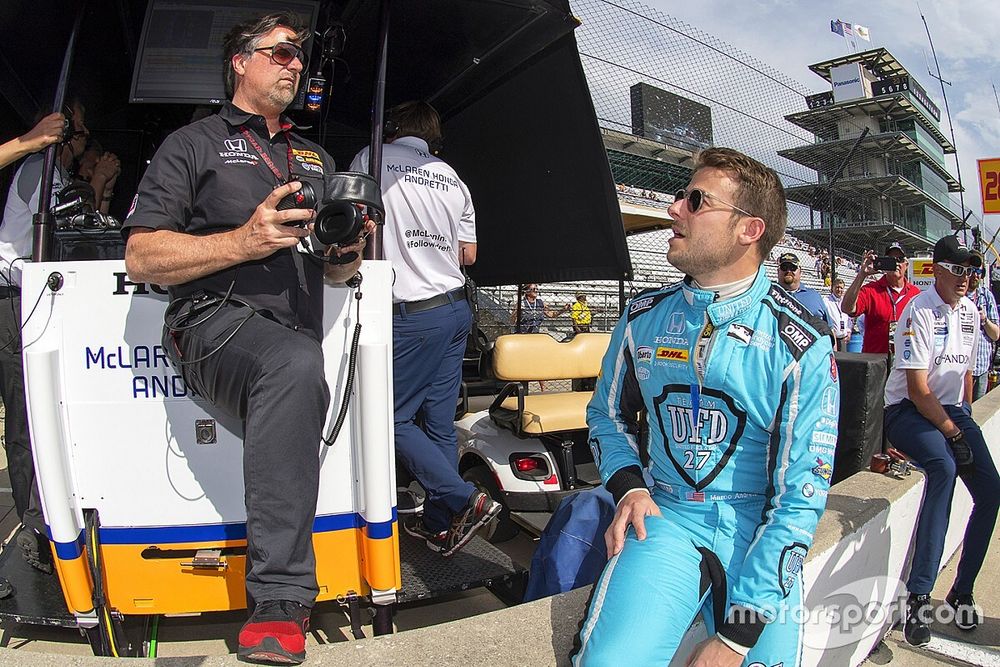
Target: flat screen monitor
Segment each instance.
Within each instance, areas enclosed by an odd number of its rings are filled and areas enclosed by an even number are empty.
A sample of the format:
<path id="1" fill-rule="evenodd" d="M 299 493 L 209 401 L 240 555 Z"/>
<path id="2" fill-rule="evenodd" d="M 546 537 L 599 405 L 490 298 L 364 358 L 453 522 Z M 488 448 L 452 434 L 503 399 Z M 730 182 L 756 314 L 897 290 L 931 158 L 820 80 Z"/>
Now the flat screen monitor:
<path id="1" fill-rule="evenodd" d="M 713 138 L 712 111 L 710 107 L 644 83 L 637 83 L 630 88 L 633 134 L 685 150 L 696 151 L 712 146 Z"/>
<path id="2" fill-rule="evenodd" d="M 319 9 L 318 2 L 310 0 L 161 0 L 150 0 L 146 11 L 136 64 L 133 71 L 129 100 L 134 103 L 175 103 L 222 104 L 226 99 L 223 78 L 223 38 L 235 24 L 265 13 L 286 10 L 298 16 L 302 24 L 309 26 L 309 35 L 314 34 Z"/>

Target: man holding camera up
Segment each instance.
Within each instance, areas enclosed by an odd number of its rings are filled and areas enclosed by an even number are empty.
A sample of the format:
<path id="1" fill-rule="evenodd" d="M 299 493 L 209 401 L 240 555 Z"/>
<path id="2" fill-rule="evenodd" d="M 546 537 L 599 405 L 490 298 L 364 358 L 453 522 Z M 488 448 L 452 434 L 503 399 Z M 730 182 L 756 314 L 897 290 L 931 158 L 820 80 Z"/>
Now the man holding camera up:
<path id="1" fill-rule="evenodd" d="M 476 532 L 498 516 L 502 507 L 459 475 L 454 414 L 461 381 L 463 357 L 473 319 L 461 267 L 475 263 L 477 249 L 474 206 L 468 189 L 451 166 L 431 153 L 433 146 L 442 140 L 441 122 L 437 111 L 425 101 L 408 101 L 388 110 L 383 151 L 382 189 L 385 206 L 385 257 L 393 262 L 395 277 L 393 288 L 393 353 L 395 444 L 397 455 L 427 493 L 423 515 L 414 515 L 403 525 L 407 533 L 425 542 L 428 547 L 448 558 L 462 548 Z M 354 158 L 351 171 L 367 171 L 369 148 L 365 148 Z"/>
<path id="2" fill-rule="evenodd" d="M 874 251 L 867 252 L 853 281 L 844 294 L 840 307 L 843 312 L 855 318 L 865 315 L 865 326 L 862 353 L 890 354 L 894 331 L 904 308 L 911 299 L 920 293 L 919 289 L 907 280 L 907 258 L 901 245 L 895 241 L 887 247 L 884 257 L 876 257 Z M 884 273 L 882 277 L 866 285 L 864 280 L 878 272 Z"/>
<path id="3" fill-rule="evenodd" d="M 323 278 L 343 282 L 358 272 L 360 258 L 346 264 L 325 264 L 312 253 L 298 252 L 313 226 L 313 209 L 275 210 L 279 201 L 308 183 L 322 201 L 335 164 L 322 147 L 299 136 L 282 111 L 293 101 L 307 57 L 301 46 L 308 34 L 294 17 L 278 12 L 233 27 L 224 42 L 224 75 L 229 99 L 220 112 L 170 134 L 159 149 L 141 183 L 124 228 L 128 236 L 126 263 L 131 280 L 169 286 L 171 301 L 164 336 L 164 346 L 190 386 L 217 407 L 244 420 L 244 471 L 247 524 L 247 593 L 256 604 L 239 635 L 239 658 L 259 662 L 299 663 L 305 658 L 305 637 L 311 609 L 318 591 L 312 537 L 319 483 L 319 448 L 330 395 L 323 373 L 322 332 Z M 363 241 L 329 252 L 341 255 L 362 250 Z"/>
<path id="4" fill-rule="evenodd" d="M 915 460 L 925 472 L 926 488 L 917 526 L 912 562 L 907 584 L 909 595 L 903 633 L 910 645 L 925 645 L 930 639 L 931 595 L 940 566 L 957 474 L 969 490 L 975 505 L 966 530 L 956 579 L 945 600 L 955 611 L 955 623 L 962 630 L 973 630 L 981 621 L 981 612 L 973 600 L 973 587 L 986 555 L 1000 505 L 1000 479 L 980 428 L 972 419 L 973 371 L 979 334 L 979 312 L 967 295 L 970 276 L 980 268 L 981 260 L 962 246 L 956 236 L 945 236 L 936 243 L 933 253 L 934 286 L 913 298 L 901 315 L 901 325 L 895 333 L 896 359 L 885 390 L 885 432 L 893 446 Z"/>

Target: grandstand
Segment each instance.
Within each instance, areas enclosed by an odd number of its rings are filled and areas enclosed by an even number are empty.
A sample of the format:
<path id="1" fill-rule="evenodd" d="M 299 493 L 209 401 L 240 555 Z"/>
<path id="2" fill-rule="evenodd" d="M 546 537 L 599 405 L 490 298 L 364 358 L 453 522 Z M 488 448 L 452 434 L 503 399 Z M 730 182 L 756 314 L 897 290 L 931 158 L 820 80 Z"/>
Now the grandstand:
<path id="1" fill-rule="evenodd" d="M 615 323 L 622 299 L 642 290 L 678 281 L 682 275 L 665 260 L 671 222 L 667 210 L 675 191 L 687 186 L 695 149 L 708 145 L 732 146 L 777 170 L 789 195 L 789 232 L 765 264 L 770 276 L 776 277 L 776 257 L 783 252 L 794 252 L 801 258 L 803 283 L 825 293 L 827 289 L 816 268 L 821 256 L 830 254 L 829 225 L 823 225 L 823 213 L 808 206 L 813 201 L 793 194 L 816 186 L 829 176 L 834 153 L 816 157 L 817 137 L 795 115 L 809 112 L 807 99 L 811 91 L 765 63 L 701 31 L 634 0 L 571 0 L 572 9 L 582 22 L 575 34 L 618 195 L 633 269 L 633 281 L 623 285 L 614 282 L 560 283 L 541 285 L 541 298 L 556 309 L 573 301 L 575 292 L 585 292 L 594 315 L 593 330 L 606 330 Z M 511 330 L 518 299 L 517 285 L 482 289 L 479 304 L 489 338 Z M 871 241 L 837 227 L 832 250 L 837 277 L 853 280 L 858 262 Z M 848 191 L 837 194 L 838 205 L 853 210 L 869 207 L 870 194 Z M 546 322 L 543 328 L 559 339 L 572 332 L 569 318 L 565 315 Z"/>

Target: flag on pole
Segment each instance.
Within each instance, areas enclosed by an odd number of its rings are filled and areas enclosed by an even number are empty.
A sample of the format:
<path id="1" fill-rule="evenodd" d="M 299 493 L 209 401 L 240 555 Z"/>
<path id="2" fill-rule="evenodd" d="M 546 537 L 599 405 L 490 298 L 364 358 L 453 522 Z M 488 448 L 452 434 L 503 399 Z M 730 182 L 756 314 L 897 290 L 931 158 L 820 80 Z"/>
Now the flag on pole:
<path id="1" fill-rule="evenodd" d="M 853 36 L 852 24 L 845 22 L 841 22 L 844 37 L 849 37 Z"/>
<path id="2" fill-rule="evenodd" d="M 868 28 L 858 24 L 853 25 L 854 34 L 858 37 L 866 41 L 870 42 L 870 33 Z"/>
<path id="3" fill-rule="evenodd" d="M 843 23 L 839 20 L 831 20 L 830 24 L 832 32 L 841 36 L 844 36 L 843 27 Z"/>

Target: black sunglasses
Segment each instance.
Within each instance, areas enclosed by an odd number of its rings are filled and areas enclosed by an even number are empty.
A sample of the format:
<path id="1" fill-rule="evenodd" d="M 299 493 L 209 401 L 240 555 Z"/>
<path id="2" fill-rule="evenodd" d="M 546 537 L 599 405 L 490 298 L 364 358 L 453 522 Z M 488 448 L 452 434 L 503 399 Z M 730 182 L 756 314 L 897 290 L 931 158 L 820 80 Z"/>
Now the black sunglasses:
<path id="1" fill-rule="evenodd" d="M 787 263 L 783 263 L 779 265 L 779 270 L 786 272 L 792 272 L 797 271 L 799 267 L 793 264 Z"/>
<path id="2" fill-rule="evenodd" d="M 253 52 L 269 52 L 269 57 L 277 64 L 283 66 L 289 65 L 294 59 L 299 58 L 304 70 L 308 62 L 308 57 L 305 51 L 298 45 L 288 42 L 278 42 L 272 46 L 256 48 Z"/>
<path id="3" fill-rule="evenodd" d="M 698 212 L 702 206 L 706 198 L 713 199 L 718 202 L 733 209 L 738 212 L 750 217 L 754 217 L 752 214 L 710 193 L 698 188 L 678 190 L 675 194 L 675 201 L 686 200 L 688 211 L 693 214 Z"/>

